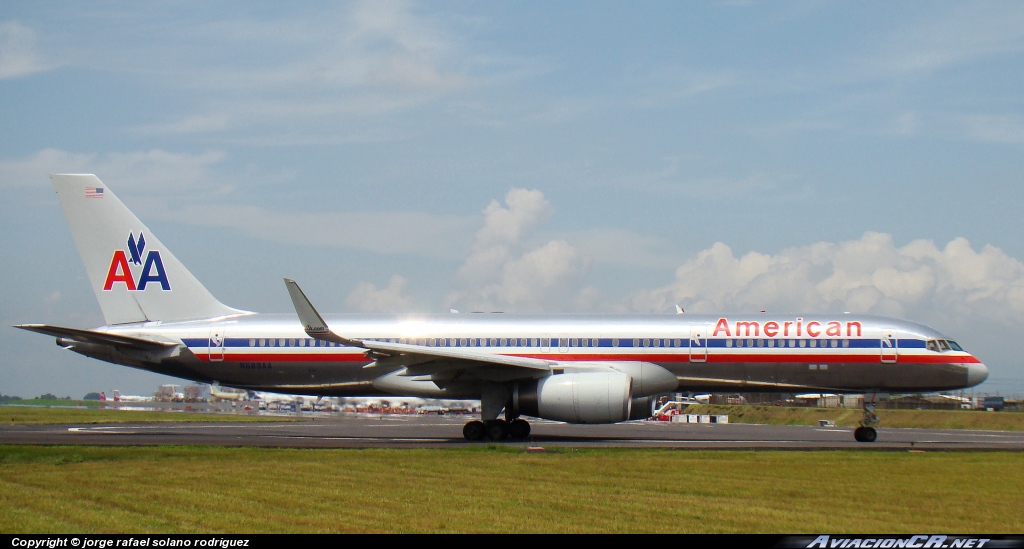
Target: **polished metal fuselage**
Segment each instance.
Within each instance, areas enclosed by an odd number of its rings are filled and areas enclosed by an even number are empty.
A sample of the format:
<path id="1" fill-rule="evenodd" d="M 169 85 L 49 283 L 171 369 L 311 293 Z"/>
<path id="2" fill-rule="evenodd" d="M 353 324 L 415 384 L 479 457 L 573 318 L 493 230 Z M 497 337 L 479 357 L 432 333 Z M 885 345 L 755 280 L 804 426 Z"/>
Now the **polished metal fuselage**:
<path id="1" fill-rule="evenodd" d="M 925 392 L 965 388 L 984 380 L 985 366 L 967 351 L 930 351 L 925 341 L 949 339 L 925 325 L 889 318 L 846 314 L 792 315 L 597 314 L 593 315 L 527 315 L 492 313 L 433 315 L 326 315 L 332 331 L 352 339 L 381 340 L 430 347 L 446 347 L 545 359 L 555 364 L 551 373 L 607 363 L 639 361 L 659 365 L 678 377 L 680 391 L 721 392 Z M 160 356 L 78 344 L 72 350 L 100 359 L 186 379 L 256 390 L 328 396 L 374 396 L 384 394 L 373 381 L 409 366 L 368 357 L 365 349 L 332 344 L 309 337 L 295 315 L 247 314 L 211 320 L 110 326 L 100 330 L 131 336 L 181 343 L 173 353 Z M 482 380 L 470 364 L 452 364 L 459 377 L 437 385 L 436 398 L 478 398 Z"/>

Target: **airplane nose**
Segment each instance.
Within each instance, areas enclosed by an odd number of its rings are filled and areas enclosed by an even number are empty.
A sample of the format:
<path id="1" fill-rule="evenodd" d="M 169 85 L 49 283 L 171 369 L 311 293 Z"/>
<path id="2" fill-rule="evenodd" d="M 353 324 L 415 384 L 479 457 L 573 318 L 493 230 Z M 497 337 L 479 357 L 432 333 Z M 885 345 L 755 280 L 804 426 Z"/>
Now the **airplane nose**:
<path id="1" fill-rule="evenodd" d="M 967 380 L 968 386 L 975 386 L 981 383 L 987 379 L 989 372 L 987 367 L 981 362 L 971 363 L 967 365 Z"/>

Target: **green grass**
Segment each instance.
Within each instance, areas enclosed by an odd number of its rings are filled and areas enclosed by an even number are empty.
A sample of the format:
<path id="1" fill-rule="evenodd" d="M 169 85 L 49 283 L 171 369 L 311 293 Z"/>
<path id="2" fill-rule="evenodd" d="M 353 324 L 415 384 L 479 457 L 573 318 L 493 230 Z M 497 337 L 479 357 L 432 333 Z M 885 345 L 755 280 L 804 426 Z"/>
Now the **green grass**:
<path id="1" fill-rule="evenodd" d="M 245 413 L 210 413 L 154 411 L 118 410 L 113 409 L 103 410 L 84 408 L 54 408 L 38 406 L 0 406 L 0 422 L 11 424 L 93 424 L 141 422 L 270 422 L 293 421 L 292 418 L 277 416 L 263 416 Z"/>
<path id="2" fill-rule="evenodd" d="M 6 397 L 0 398 L 0 405 L 42 406 L 61 407 L 82 407 L 97 408 L 107 403 L 96 400 L 47 399 L 38 398 L 13 400 Z"/>
<path id="3" fill-rule="evenodd" d="M 792 452 L 629 450 L 624 449 L 527 452 L 520 448 L 485 445 L 453 450 L 317 450 L 187 447 L 133 448 L 0 446 L 0 531 L 10 533 L 249 533 L 272 532 L 424 533 L 816 533 L 1011 533 L 1024 531 L 1024 453 L 960 452 L 908 453 L 866 451 Z"/>

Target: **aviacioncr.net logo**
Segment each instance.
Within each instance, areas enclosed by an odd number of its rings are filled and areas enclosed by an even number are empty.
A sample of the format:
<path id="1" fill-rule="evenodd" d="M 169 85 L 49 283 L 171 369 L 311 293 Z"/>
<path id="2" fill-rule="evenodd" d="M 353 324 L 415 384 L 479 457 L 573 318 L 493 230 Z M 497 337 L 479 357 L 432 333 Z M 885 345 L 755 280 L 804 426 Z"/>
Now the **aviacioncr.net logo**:
<path id="1" fill-rule="evenodd" d="M 144 291 L 149 283 L 159 283 L 162 290 L 168 291 L 171 289 L 159 250 L 145 251 L 146 245 L 144 235 L 141 231 L 137 240 L 131 232 L 127 242 L 127 250 L 115 250 L 112 257 L 104 283 L 103 291 L 111 291 L 116 283 L 124 283 L 128 291 Z M 132 265 L 136 265 L 137 275 L 132 271 Z"/>

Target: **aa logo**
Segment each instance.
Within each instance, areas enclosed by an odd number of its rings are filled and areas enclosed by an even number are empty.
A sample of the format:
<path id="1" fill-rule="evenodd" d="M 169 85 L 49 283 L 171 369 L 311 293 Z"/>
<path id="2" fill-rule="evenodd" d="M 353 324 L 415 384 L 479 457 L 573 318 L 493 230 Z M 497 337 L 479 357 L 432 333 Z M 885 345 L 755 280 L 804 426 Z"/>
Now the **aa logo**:
<path id="1" fill-rule="evenodd" d="M 113 254 L 104 284 L 103 290 L 108 291 L 112 289 L 115 283 L 124 283 L 128 291 L 144 291 L 149 283 L 159 283 L 162 290 L 171 290 L 159 251 L 153 250 L 146 253 L 144 262 L 143 257 L 146 245 L 144 236 L 141 232 L 137 240 L 131 232 L 127 242 L 128 247 L 127 252 L 123 250 L 116 250 Z M 133 273 L 131 265 L 141 266 L 137 280 Z"/>

